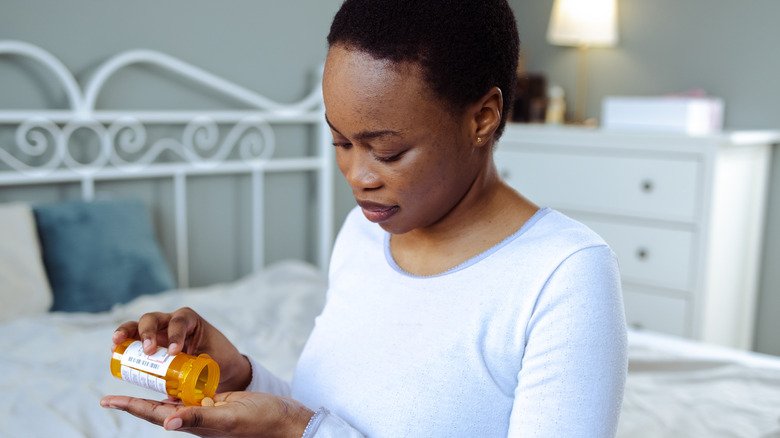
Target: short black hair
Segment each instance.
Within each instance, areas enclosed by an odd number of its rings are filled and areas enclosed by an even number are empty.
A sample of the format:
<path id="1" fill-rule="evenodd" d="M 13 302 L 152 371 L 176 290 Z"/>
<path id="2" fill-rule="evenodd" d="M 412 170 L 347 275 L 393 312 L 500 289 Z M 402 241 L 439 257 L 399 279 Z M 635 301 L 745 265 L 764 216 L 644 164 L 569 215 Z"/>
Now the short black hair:
<path id="1" fill-rule="evenodd" d="M 327 39 L 329 46 L 342 45 L 369 53 L 376 58 L 400 62 L 409 61 L 418 63 L 422 67 L 426 79 L 435 93 L 451 106 L 452 110 L 459 111 L 480 98 L 491 88 L 495 86 L 501 89 L 503 96 L 503 108 L 501 122 L 496 132 L 496 139 L 501 135 L 510 109 L 516 83 L 519 48 L 519 38 L 514 15 L 506 0 L 346 0 L 334 17 Z"/>

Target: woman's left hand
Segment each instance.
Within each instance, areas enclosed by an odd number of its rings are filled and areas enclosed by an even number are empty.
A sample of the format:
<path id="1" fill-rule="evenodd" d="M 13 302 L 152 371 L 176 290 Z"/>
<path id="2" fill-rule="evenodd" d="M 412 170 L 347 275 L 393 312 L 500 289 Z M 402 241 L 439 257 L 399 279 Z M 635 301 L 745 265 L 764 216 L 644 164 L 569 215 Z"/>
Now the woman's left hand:
<path id="1" fill-rule="evenodd" d="M 161 402 L 124 396 L 105 396 L 100 403 L 102 407 L 122 410 L 147 421 L 162 426 L 166 429 L 183 431 L 204 437 L 226 436 L 235 437 L 300 437 L 313 414 L 314 413 L 295 400 L 264 393 L 246 392 L 227 392 L 215 395 L 214 401 L 227 403 L 220 406 L 201 407 L 197 406 L 185 406 L 179 402 L 167 401 Z"/>

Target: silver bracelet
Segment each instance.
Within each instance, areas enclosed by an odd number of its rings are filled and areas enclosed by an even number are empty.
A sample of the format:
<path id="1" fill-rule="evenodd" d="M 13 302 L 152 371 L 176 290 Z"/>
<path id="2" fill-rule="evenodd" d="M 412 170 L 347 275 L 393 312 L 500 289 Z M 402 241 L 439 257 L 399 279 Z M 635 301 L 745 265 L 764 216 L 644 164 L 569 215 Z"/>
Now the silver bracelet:
<path id="1" fill-rule="evenodd" d="M 314 414 L 310 419 L 303 433 L 302 438 L 312 438 L 318 429 L 320 424 L 325 416 L 329 414 L 329 412 L 325 407 L 320 407 Z"/>

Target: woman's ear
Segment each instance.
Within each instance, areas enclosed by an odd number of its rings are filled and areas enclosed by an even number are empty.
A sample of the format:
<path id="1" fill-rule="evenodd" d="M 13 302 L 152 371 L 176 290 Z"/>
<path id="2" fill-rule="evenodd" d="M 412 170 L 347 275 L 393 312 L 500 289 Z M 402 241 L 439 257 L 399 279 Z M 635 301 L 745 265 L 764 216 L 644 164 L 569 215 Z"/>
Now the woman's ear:
<path id="1" fill-rule="evenodd" d="M 472 142 L 477 148 L 494 142 L 493 136 L 501 121 L 501 117 L 503 110 L 503 98 L 502 91 L 497 87 L 492 87 L 485 95 L 472 105 L 468 111 L 469 117 L 470 132 L 472 136 Z"/>

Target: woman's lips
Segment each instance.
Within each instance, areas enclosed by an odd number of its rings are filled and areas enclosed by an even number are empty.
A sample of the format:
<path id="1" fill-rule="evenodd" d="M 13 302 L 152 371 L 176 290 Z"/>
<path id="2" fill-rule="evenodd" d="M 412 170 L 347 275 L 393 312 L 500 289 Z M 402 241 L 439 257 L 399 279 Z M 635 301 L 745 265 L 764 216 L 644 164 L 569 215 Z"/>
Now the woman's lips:
<path id="1" fill-rule="evenodd" d="M 360 206 L 365 217 L 370 221 L 376 223 L 384 222 L 392 216 L 399 210 L 399 206 L 395 205 L 387 205 L 375 203 L 367 201 L 357 201 L 358 205 Z"/>

